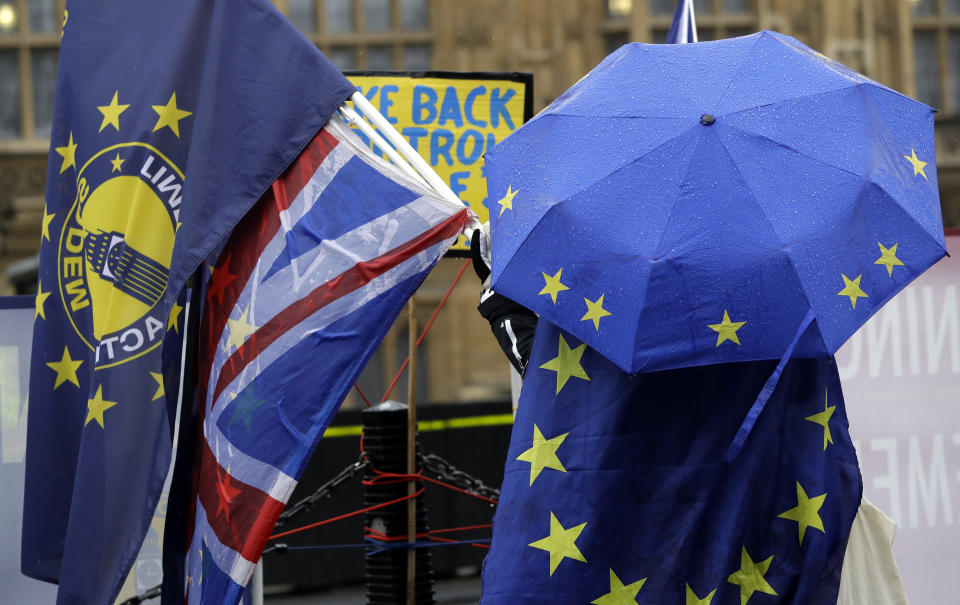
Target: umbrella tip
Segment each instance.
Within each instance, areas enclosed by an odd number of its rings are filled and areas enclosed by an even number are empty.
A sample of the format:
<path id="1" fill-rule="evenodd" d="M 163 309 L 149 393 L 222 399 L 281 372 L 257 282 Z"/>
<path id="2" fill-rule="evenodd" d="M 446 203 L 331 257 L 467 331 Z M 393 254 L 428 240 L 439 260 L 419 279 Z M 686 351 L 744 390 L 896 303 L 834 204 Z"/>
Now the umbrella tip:
<path id="1" fill-rule="evenodd" d="M 700 118 L 700 123 L 706 126 L 712 125 L 715 121 L 714 115 L 710 114 L 703 114 Z"/>

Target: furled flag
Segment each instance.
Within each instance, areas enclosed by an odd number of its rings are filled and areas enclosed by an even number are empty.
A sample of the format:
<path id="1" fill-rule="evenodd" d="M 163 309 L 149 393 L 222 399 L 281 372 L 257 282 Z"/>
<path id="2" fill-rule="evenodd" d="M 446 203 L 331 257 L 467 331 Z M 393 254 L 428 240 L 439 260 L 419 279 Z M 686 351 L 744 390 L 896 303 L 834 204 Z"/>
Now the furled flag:
<path id="1" fill-rule="evenodd" d="M 742 423 L 777 362 L 734 363 L 630 375 L 551 324 L 540 321 L 514 427 L 490 551 L 484 565 L 482 603 L 592 603 L 600 605 L 643 603 L 701 605 L 782 603 L 836 605 L 845 547 L 861 496 L 861 482 L 855 453 L 848 431 L 838 374 L 833 359 L 792 359 L 736 457 L 727 456 Z"/>
<path id="2" fill-rule="evenodd" d="M 202 423 L 193 452 L 192 479 L 184 552 L 172 553 L 171 517 L 168 509 L 164 603 L 190 603 L 227 604 L 235 603 L 306 463 L 323 432 L 403 305 L 464 228 L 469 211 L 462 205 L 445 201 L 374 155 L 338 118 L 333 118 L 233 233 L 212 269 L 200 331 L 198 421 Z M 191 480 L 176 471 L 174 483 Z"/>
<path id="3" fill-rule="evenodd" d="M 176 395 L 176 377 L 165 380 L 163 367 L 177 367 L 183 307 L 175 302 L 186 277 L 318 132 L 331 113 L 355 88 L 265 0 L 137 2 L 70 0 L 64 20 L 42 233 L 31 376 L 21 568 L 28 576 L 59 583 L 58 604 L 112 604 L 151 521 L 170 460 L 172 416 L 164 395 Z"/>
<path id="4" fill-rule="evenodd" d="M 669 44 L 686 43 L 693 43 L 698 42 L 694 5 L 694 0 L 678 0 L 677 7 L 665 42 Z"/>

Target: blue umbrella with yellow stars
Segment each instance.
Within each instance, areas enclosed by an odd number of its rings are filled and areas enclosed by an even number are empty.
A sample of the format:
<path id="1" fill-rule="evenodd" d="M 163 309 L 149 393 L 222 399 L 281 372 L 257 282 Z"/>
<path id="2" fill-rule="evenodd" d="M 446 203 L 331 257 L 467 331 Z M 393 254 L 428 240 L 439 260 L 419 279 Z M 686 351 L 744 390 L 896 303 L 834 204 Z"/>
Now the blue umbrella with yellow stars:
<path id="1" fill-rule="evenodd" d="M 892 296 L 945 254 L 934 154 L 934 110 L 837 63 L 788 36 L 766 31 L 744 37 L 686 45 L 629 44 L 619 49 L 543 111 L 486 154 L 486 172 L 491 199 L 494 289 L 530 308 L 631 373 L 697 365 L 781 358 L 795 344 L 794 357 L 823 357 L 833 353 Z"/>

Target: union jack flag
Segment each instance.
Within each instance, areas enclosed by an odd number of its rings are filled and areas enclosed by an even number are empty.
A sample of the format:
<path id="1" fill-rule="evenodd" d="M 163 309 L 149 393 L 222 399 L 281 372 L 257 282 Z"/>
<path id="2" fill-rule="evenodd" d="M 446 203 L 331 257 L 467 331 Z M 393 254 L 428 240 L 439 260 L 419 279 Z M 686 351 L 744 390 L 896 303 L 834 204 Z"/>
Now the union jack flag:
<path id="1" fill-rule="evenodd" d="M 232 234 L 214 266 L 207 288 L 201 328 L 198 372 L 201 432 L 196 440 L 193 466 L 192 519 L 187 518 L 185 595 L 187 603 L 236 603 L 315 445 L 361 371 L 410 295 L 465 227 L 469 210 L 445 201 L 374 155 L 337 117 L 329 122 Z"/>

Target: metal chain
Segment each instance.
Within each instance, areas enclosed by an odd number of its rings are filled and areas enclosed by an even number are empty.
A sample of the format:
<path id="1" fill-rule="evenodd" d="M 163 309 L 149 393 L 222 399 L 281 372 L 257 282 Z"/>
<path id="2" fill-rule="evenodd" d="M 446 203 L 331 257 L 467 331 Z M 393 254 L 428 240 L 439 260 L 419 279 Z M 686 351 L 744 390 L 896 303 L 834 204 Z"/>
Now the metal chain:
<path id="1" fill-rule="evenodd" d="M 470 493 L 499 501 L 500 491 L 485 484 L 480 480 L 458 469 L 445 459 L 435 454 L 420 454 L 419 456 L 422 467 L 442 480 L 461 488 Z"/>
<path id="2" fill-rule="evenodd" d="M 316 503 L 330 496 L 334 490 L 346 482 L 358 473 L 369 467 L 370 463 L 365 454 L 361 452 L 357 460 L 342 470 L 335 476 L 322 485 L 313 493 L 290 506 L 279 516 L 276 527 L 280 527 L 286 522 L 295 516 L 310 509 Z"/>

